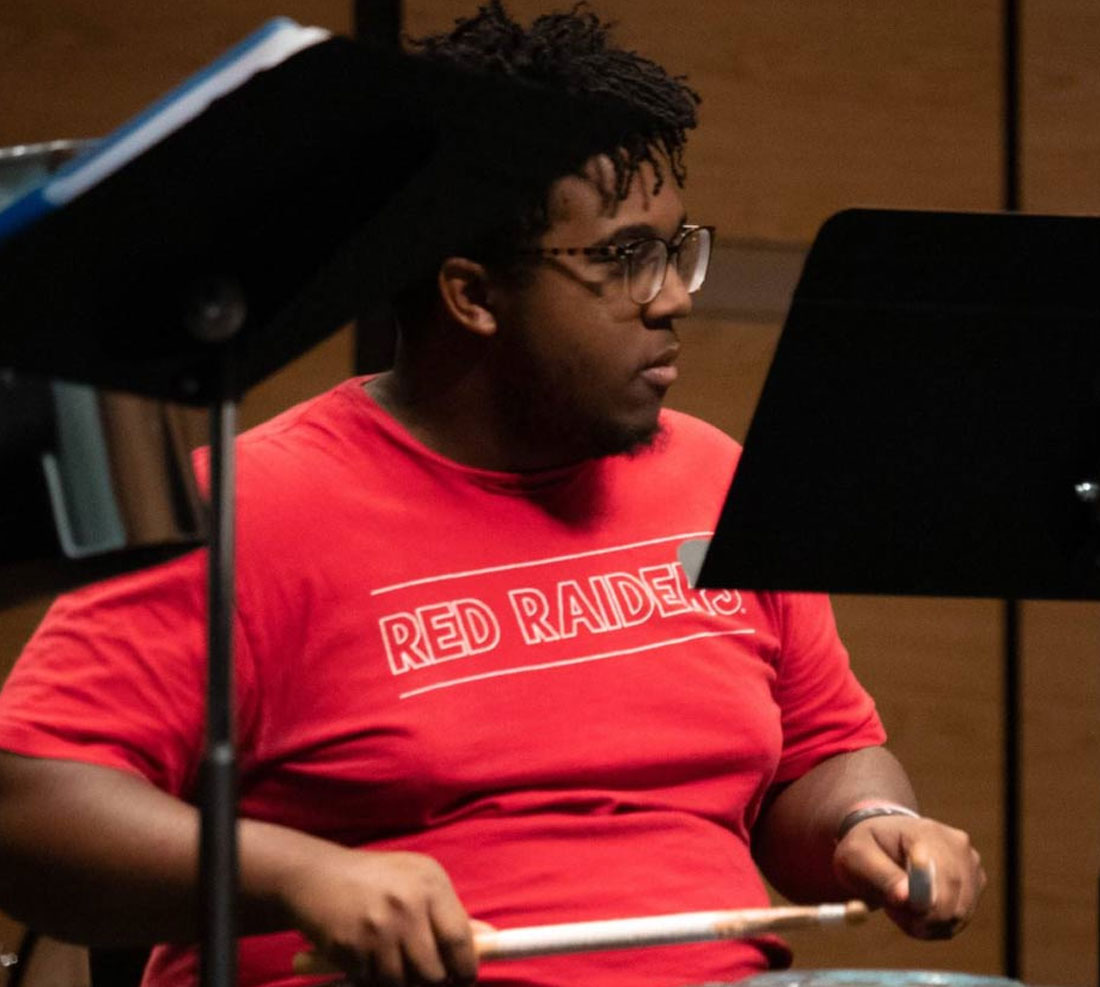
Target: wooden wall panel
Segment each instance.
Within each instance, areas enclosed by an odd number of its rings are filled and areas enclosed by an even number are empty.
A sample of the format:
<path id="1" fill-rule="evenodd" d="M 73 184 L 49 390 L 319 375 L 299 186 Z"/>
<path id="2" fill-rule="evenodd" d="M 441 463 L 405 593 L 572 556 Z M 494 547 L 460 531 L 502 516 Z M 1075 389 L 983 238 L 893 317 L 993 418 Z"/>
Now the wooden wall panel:
<path id="1" fill-rule="evenodd" d="M 1027 211 L 1100 214 L 1100 5 L 1093 0 L 1045 0 L 1022 4 L 1023 30 L 1021 94 L 1022 110 L 1022 202 Z"/>
<path id="2" fill-rule="evenodd" d="M 309 351 L 296 361 L 265 380 L 248 392 L 241 403 L 239 421 L 242 430 L 257 425 L 292 405 L 318 394 L 351 375 L 353 368 L 353 329 L 347 327 Z"/>
<path id="3" fill-rule="evenodd" d="M 268 18 L 284 14 L 300 21 L 347 33 L 351 26 L 350 0 L 201 0 L 178 4 L 140 0 L 11 0 L 0 5 L 0 146 L 62 138 L 96 137 L 104 134 L 237 41 Z"/>
<path id="4" fill-rule="evenodd" d="M 688 196 L 693 217 L 718 225 L 721 237 L 808 241 L 828 214 L 854 204 L 936 208 L 997 208 L 1000 201 L 999 0 L 978 0 L 965 4 L 947 0 L 701 0 L 689 8 L 659 0 L 599 0 L 594 5 L 606 18 L 620 22 L 619 38 L 676 72 L 685 72 L 704 97 L 701 128 L 692 139 Z M 407 0 L 407 30 L 413 36 L 446 29 L 455 17 L 472 9 L 469 0 Z M 537 0 L 513 0 L 508 7 L 525 20 L 541 10 L 569 7 Z"/>
<path id="5" fill-rule="evenodd" d="M 1097 977 L 1097 885 L 1100 873 L 1100 609 L 1096 603 L 1027 603 L 1021 613 L 1023 664 L 1023 817 L 1021 823 L 1026 852 L 1024 862 L 1024 963 L 1029 981 L 1042 984 L 1092 984 Z"/>
<path id="6" fill-rule="evenodd" d="M 1100 607 L 1083 604 L 1031 603 L 1022 610 L 1023 659 L 1023 795 L 1025 970 L 1034 983 L 1084 984 L 1097 982 L 1097 884 L 1100 860 Z M 1093 0 L 1046 0 L 1022 4 L 1021 145 L 1021 203 L 1027 211 L 1047 213 L 1100 214 L 1100 5 Z"/>
<path id="7" fill-rule="evenodd" d="M 669 406 L 707 420 L 738 440 L 743 442 L 780 334 L 779 325 L 746 322 L 738 323 L 706 316 L 697 316 L 684 321 L 677 328 L 681 343 L 681 353 L 678 362 L 680 378 L 669 393 Z"/>

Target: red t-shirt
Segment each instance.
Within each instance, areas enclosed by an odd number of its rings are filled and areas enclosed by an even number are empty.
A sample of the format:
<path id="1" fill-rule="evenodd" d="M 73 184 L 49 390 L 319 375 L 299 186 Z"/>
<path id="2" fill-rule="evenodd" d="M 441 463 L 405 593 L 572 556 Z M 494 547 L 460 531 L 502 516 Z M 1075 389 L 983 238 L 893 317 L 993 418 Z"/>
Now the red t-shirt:
<path id="1" fill-rule="evenodd" d="M 241 813 L 353 845 L 421 851 L 442 862 L 471 915 L 503 927 L 768 904 L 749 852 L 749 832 L 768 787 L 797 777 L 824 757 L 884 740 L 872 702 L 852 676 L 824 596 L 689 590 L 676 558 L 680 543 L 711 534 L 736 460 L 736 444 L 708 425 L 670 411 L 653 449 L 536 474 L 504 474 L 459 466 L 423 447 L 375 405 L 354 379 L 246 434 L 238 443 L 239 539 L 236 644 Z M 0 746 L 23 754 L 78 759 L 134 772 L 191 801 L 201 752 L 205 650 L 203 553 L 79 591 L 58 601 L 20 659 L 0 698 Z M 660 987 L 735 979 L 766 968 L 774 946 L 721 942 L 485 963 L 483 983 Z M 288 983 L 291 956 L 304 942 L 289 933 L 242 940 L 241 985 Z M 193 950 L 164 946 L 155 952 L 146 982 L 174 987 L 194 977 Z"/>

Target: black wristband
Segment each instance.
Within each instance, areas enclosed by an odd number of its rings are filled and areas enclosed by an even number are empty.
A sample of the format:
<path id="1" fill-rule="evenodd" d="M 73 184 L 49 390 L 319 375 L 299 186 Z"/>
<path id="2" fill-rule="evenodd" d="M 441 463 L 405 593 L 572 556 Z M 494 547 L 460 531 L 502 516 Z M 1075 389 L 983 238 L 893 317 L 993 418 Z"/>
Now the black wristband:
<path id="1" fill-rule="evenodd" d="M 857 809 L 847 814 L 842 820 L 837 829 L 835 840 L 838 844 L 847 835 L 850 830 L 863 821 L 880 816 L 903 816 L 913 818 L 921 818 L 918 812 L 897 804 L 878 804 Z"/>

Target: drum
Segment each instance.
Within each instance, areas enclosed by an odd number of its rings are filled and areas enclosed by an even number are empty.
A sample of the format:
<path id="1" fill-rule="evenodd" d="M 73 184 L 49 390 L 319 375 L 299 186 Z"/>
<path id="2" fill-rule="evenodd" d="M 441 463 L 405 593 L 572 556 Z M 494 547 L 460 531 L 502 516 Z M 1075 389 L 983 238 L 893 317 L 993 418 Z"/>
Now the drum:
<path id="1" fill-rule="evenodd" d="M 739 987 L 1023 987 L 1019 981 L 999 976 L 970 974 L 947 971 L 891 969 L 791 969 L 758 975 L 741 981 Z"/>

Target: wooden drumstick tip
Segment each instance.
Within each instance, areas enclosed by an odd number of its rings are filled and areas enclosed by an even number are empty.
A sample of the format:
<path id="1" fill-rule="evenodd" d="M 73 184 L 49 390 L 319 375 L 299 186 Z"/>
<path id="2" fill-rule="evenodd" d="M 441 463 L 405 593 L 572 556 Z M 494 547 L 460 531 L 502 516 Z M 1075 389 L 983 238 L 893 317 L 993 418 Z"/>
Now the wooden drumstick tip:
<path id="1" fill-rule="evenodd" d="M 869 916 L 869 909 L 865 902 L 858 900 L 850 900 L 845 904 L 844 913 L 844 921 L 848 924 L 858 924 L 864 922 Z"/>

